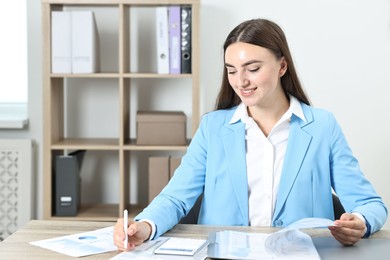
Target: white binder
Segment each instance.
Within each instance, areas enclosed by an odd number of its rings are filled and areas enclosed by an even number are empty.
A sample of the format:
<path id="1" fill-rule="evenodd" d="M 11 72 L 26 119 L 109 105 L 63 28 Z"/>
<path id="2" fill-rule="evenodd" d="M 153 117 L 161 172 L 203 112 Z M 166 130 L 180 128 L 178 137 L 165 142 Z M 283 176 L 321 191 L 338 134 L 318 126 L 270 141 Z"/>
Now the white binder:
<path id="1" fill-rule="evenodd" d="M 169 42 L 168 19 L 168 7 L 164 6 L 160 7 L 156 7 L 156 29 L 157 51 L 157 66 L 159 74 L 169 74 Z"/>
<path id="2" fill-rule="evenodd" d="M 52 50 L 51 57 L 51 73 L 72 73 L 72 50 L 71 46 L 72 42 L 71 31 L 71 12 L 54 11 L 50 14 L 52 15 L 51 34 L 51 43 L 52 41 L 51 50 Z"/>
<path id="3" fill-rule="evenodd" d="M 72 69 L 73 73 L 94 73 L 98 72 L 98 35 L 93 11 L 72 11 Z"/>

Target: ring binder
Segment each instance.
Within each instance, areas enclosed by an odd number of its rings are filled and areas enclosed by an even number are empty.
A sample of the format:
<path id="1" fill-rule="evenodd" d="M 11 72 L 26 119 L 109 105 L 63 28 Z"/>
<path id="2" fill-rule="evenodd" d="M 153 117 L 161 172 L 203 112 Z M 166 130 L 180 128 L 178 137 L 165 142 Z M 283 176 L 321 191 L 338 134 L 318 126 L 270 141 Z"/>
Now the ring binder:
<path id="1" fill-rule="evenodd" d="M 191 8 L 189 7 L 183 6 L 185 7 L 181 7 L 181 59 L 181 73 L 191 73 L 191 32 L 191 26 L 192 28 L 191 19 Z"/>

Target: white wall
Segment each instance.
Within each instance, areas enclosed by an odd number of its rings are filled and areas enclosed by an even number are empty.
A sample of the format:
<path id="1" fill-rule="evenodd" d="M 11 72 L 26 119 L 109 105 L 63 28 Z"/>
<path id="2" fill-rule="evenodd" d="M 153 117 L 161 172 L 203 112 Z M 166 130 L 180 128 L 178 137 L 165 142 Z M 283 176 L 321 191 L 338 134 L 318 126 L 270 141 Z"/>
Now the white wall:
<path id="1" fill-rule="evenodd" d="M 390 191 L 388 187 L 390 179 L 387 162 L 390 154 L 385 150 L 390 144 L 390 124 L 387 113 L 390 109 L 390 102 L 386 101 L 390 93 L 390 79 L 388 75 L 390 71 L 390 4 L 388 0 L 367 1 L 363 0 L 319 0 L 315 1 L 305 0 L 276 0 L 272 1 L 260 0 L 203 0 L 201 12 L 201 113 L 212 110 L 220 82 L 223 65 L 222 60 L 222 44 L 228 32 L 240 22 L 247 19 L 261 17 L 271 19 L 280 24 L 287 36 L 293 56 L 303 84 L 315 106 L 327 108 L 333 112 L 341 124 L 355 154 L 360 160 L 362 169 L 382 196 L 386 204 L 390 206 Z M 29 79 L 30 125 L 28 130 L 18 132 L 0 131 L 0 137 L 28 136 L 34 140 L 38 149 L 36 157 L 37 203 L 37 217 L 42 218 L 42 74 L 41 27 L 40 0 L 29 0 L 28 4 L 29 26 Z M 388 222 L 384 228 L 390 229 Z"/>

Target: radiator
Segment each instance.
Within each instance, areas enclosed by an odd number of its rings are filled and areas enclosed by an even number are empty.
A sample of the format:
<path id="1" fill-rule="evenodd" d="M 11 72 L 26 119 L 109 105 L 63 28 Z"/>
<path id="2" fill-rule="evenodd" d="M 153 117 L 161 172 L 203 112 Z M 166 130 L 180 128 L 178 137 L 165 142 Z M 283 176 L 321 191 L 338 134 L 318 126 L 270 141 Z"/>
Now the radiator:
<path id="1" fill-rule="evenodd" d="M 32 176 L 32 144 L 31 140 L 19 139 L 0 139 L 0 241 L 4 239 L 30 220 L 32 216 L 33 202 L 34 202 Z"/>

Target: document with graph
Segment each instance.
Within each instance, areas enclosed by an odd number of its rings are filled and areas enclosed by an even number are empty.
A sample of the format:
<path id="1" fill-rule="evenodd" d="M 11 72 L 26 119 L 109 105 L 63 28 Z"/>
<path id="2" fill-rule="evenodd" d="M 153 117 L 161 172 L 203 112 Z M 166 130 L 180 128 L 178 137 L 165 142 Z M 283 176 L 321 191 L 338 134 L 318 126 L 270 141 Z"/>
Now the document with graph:
<path id="1" fill-rule="evenodd" d="M 85 256 L 98 254 L 106 252 L 118 250 L 117 249 L 113 242 L 113 226 L 109 227 L 95 230 L 87 232 L 69 235 L 48 239 L 30 242 L 30 244 L 61 253 L 69 256 L 76 257 L 81 257 Z"/>

